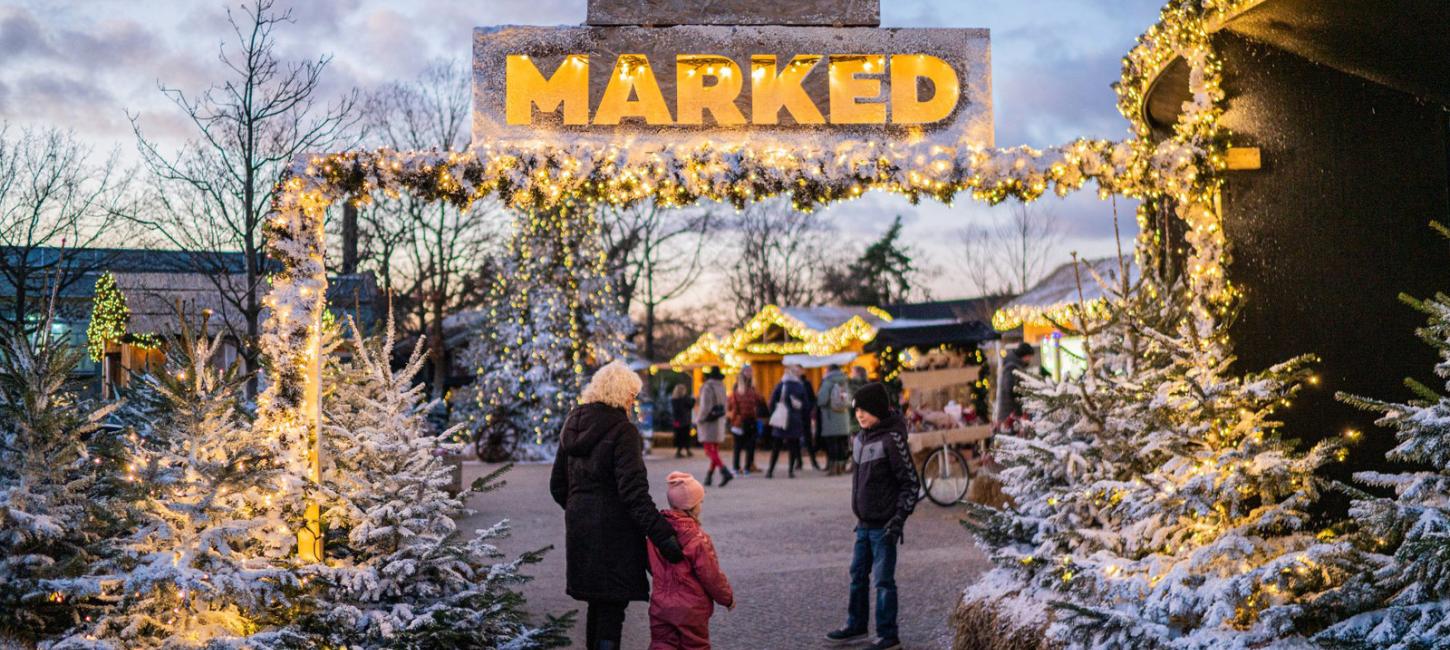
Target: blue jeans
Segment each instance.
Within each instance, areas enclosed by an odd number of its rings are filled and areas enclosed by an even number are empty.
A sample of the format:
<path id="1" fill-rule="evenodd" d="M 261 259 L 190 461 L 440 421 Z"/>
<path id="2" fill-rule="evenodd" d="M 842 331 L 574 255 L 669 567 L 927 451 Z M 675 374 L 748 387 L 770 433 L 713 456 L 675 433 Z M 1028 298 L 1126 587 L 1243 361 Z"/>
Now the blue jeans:
<path id="1" fill-rule="evenodd" d="M 876 626 L 878 639 L 898 640 L 897 613 L 898 604 L 895 577 L 896 555 L 896 542 L 886 540 L 885 528 L 868 528 L 858 525 L 850 572 L 851 577 L 847 624 L 848 630 L 868 630 L 868 606 L 870 594 L 870 584 L 873 573 L 876 590 Z"/>

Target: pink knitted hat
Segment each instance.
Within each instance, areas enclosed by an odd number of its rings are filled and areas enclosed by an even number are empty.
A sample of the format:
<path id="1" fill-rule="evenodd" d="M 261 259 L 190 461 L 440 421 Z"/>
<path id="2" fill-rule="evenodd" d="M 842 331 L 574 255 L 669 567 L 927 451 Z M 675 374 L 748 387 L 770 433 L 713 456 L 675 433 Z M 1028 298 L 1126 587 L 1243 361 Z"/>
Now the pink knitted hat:
<path id="1" fill-rule="evenodd" d="M 689 511 L 702 502 L 704 497 L 704 491 L 702 486 L 691 474 L 677 471 L 667 475 L 666 481 L 668 486 L 667 493 L 667 499 L 671 508 L 682 511 Z"/>

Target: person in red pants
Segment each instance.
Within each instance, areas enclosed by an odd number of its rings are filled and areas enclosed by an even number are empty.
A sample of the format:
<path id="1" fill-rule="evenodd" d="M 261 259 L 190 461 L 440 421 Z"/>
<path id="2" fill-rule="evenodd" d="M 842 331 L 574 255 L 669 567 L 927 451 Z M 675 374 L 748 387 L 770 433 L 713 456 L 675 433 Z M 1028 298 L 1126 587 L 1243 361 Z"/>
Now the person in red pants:
<path id="1" fill-rule="evenodd" d="M 667 498 L 671 508 L 660 512 L 674 529 L 687 561 L 678 563 L 670 563 L 651 542 L 649 548 L 653 585 L 650 602 L 651 650 L 707 650 L 711 647 L 709 637 L 709 620 L 717 603 L 729 609 L 734 607 L 733 591 L 725 574 L 721 571 L 711 538 L 700 527 L 699 519 L 705 490 L 690 474 L 674 471 L 665 479 L 668 485 Z"/>
<path id="2" fill-rule="evenodd" d="M 695 414 L 696 428 L 699 439 L 710 462 L 704 485 L 711 486 L 715 471 L 720 470 L 722 478 L 719 486 L 724 487 L 733 479 L 733 473 L 723 462 L 719 453 L 719 446 L 724 440 L 728 430 L 728 421 L 726 417 L 728 399 L 723 381 L 724 375 L 718 369 L 712 368 L 704 375 L 705 379 L 700 388 Z"/>

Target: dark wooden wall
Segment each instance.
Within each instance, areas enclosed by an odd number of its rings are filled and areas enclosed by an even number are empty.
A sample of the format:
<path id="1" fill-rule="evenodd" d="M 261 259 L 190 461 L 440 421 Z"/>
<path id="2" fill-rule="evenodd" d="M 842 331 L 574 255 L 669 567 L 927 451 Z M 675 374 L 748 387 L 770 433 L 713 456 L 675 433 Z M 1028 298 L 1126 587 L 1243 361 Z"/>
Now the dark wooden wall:
<path id="1" fill-rule="evenodd" d="M 1430 219 L 1450 224 L 1450 123 L 1444 108 L 1235 35 L 1220 34 L 1229 100 L 1224 123 L 1234 133 L 1233 144 L 1262 148 L 1262 170 L 1229 172 L 1224 195 L 1225 225 L 1234 258 L 1227 274 L 1246 293 L 1246 307 L 1232 331 L 1242 369 L 1258 369 L 1300 353 L 1313 352 L 1323 357 L 1321 387 L 1308 389 L 1287 412 L 1288 433 L 1312 439 L 1339 434 L 1351 426 L 1366 432 L 1366 444 L 1353 452 L 1348 470 L 1383 466 L 1383 452 L 1394 444 L 1391 432 L 1372 426 L 1373 417 L 1333 400 L 1335 390 L 1393 399 L 1409 398 L 1402 379 L 1410 375 L 1436 386 L 1431 367 L 1436 355 L 1413 336 L 1423 317 L 1396 299 L 1402 291 L 1418 297 L 1450 290 L 1450 244 L 1428 229 Z"/>

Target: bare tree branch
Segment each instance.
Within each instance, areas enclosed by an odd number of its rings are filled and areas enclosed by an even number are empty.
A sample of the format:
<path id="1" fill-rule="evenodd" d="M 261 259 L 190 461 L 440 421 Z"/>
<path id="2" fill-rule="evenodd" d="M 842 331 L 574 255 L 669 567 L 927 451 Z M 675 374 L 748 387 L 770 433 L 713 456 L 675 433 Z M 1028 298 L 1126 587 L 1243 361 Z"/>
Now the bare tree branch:
<path id="1" fill-rule="evenodd" d="M 957 231 L 958 245 L 957 266 L 962 275 L 980 296 L 1020 294 L 1040 280 L 1048 270 L 1047 266 L 1062 237 L 1060 222 L 1052 209 L 1039 203 L 1027 204 L 1018 203 L 1011 206 L 1009 217 L 990 225 L 965 227 Z"/>
<path id="2" fill-rule="evenodd" d="M 261 227 L 272 200 L 275 186 L 289 162 L 306 152 L 347 147 L 355 120 L 355 92 L 326 105 L 318 98 L 322 75 L 331 57 L 285 63 L 277 57 L 274 33 L 278 27 L 292 22 L 290 12 L 274 10 L 274 0 L 254 0 L 227 14 L 235 42 L 219 46 L 218 58 L 229 75 L 196 96 L 163 84 L 160 89 L 190 122 L 196 136 L 177 153 L 169 156 L 143 134 L 139 114 L 130 115 L 140 154 L 153 179 L 151 215 L 139 221 L 153 229 L 174 247 L 193 253 L 193 270 L 210 278 L 227 308 L 218 320 L 240 344 L 247 371 L 253 375 L 248 387 L 255 392 L 263 285 L 266 274 Z M 242 253 L 243 269 L 228 268 L 226 253 Z"/>
<path id="3" fill-rule="evenodd" d="M 441 202 L 429 203 L 408 195 L 393 197 L 378 195 L 373 205 L 359 210 L 362 267 L 378 274 L 383 288 L 394 296 L 397 312 L 406 316 L 398 325 L 406 332 L 427 335 L 433 397 L 441 397 L 446 388 L 449 367 L 443 322 L 448 315 L 483 305 L 495 271 L 494 263 L 510 214 L 491 201 L 482 201 L 463 209 Z M 416 80 L 387 84 L 364 97 L 362 125 L 367 144 L 405 150 L 460 151 L 469 145 L 471 120 L 471 80 L 467 66 L 455 61 L 442 60 L 431 62 Z"/>
<path id="4" fill-rule="evenodd" d="M 803 305 L 815 302 L 824 266 L 825 239 L 829 232 L 826 224 L 815 215 L 794 210 L 780 200 L 754 204 L 739 213 L 731 224 L 737 239 L 736 259 L 727 273 L 727 290 L 735 305 L 737 318 L 743 322 L 768 304 L 784 305 Z"/>
<path id="5" fill-rule="evenodd" d="M 71 133 L 53 129 L 23 129 L 13 137 L 8 125 L 0 124 L 0 278 L 6 303 L 0 318 L 0 326 L 32 333 L 37 325 L 31 317 L 41 312 L 44 294 L 59 294 L 88 274 L 107 268 L 111 258 L 103 251 L 91 251 L 88 255 L 56 254 L 45 249 L 60 247 L 71 249 L 95 247 L 110 237 L 116 237 L 124 216 L 132 214 L 134 207 L 129 190 L 131 174 L 119 167 L 115 152 L 99 165 L 91 164 L 91 150 L 79 144 Z"/>
<path id="6" fill-rule="evenodd" d="M 644 356 L 656 359 L 656 335 L 659 307 L 691 289 L 703 274 L 705 267 L 702 254 L 709 234 L 719 220 L 711 210 L 695 208 L 662 208 L 652 203 L 643 203 L 631 207 L 602 209 L 601 219 L 605 252 L 611 266 L 610 271 L 615 280 L 615 292 L 627 312 L 637 304 L 642 310 L 642 326 L 640 331 L 644 344 Z"/>

